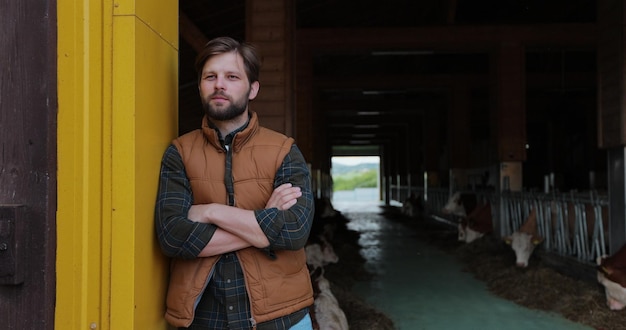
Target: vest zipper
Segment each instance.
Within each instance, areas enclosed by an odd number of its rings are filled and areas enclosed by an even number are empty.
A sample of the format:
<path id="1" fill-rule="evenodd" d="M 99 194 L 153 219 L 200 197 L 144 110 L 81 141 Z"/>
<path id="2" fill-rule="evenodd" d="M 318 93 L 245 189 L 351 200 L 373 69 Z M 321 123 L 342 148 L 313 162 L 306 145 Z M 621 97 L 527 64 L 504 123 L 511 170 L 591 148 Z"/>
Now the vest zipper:
<path id="1" fill-rule="evenodd" d="M 233 150 L 232 144 L 226 146 L 226 153 L 225 174 L 224 180 L 227 192 L 228 198 L 227 202 L 229 206 L 235 206 L 234 190 L 234 186 L 232 174 L 232 148 Z"/>

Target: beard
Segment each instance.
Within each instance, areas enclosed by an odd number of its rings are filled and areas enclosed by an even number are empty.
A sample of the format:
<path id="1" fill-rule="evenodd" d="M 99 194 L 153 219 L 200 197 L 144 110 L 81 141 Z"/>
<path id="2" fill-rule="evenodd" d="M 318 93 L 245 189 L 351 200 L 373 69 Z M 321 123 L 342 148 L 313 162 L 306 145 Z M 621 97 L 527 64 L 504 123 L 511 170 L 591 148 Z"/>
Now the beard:
<path id="1" fill-rule="evenodd" d="M 226 95 L 222 92 L 216 92 L 206 98 L 202 100 L 202 105 L 206 115 L 209 119 L 217 121 L 227 121 L 236 118 L 244 113 L 248 106 L 249 102 L 248 95 L 249 97 L 249 92 L 245 94 L 245 97 L 243 97 L 239 100 L 234 100 L 229 96 Z M 221 105 L 217 106 L 213 106 L 210 101 L 211 97 L 216 95 L 227 96 L 230 103 L 230 105 L 226 106 Z"/>

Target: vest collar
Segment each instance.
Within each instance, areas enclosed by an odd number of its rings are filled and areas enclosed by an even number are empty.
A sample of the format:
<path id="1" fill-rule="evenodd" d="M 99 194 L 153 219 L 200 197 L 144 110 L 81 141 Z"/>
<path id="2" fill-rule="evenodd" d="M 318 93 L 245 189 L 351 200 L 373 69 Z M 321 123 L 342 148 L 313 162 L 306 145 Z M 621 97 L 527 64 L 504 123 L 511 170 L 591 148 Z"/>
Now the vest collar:
<path id="1" fill-rule="evenodd" d="M 241 149 L 257 131 L 259 127 L 258 117 L 256 112 L 249 110 L 249 121 L 241 127 L 230 134 L 229 135 L 233 134 L 231 146 L 234 152 L 240 151 Z M 221 135 L 217 129 L 208 119 L 205 114 L 202 121 L 202 128 L 203 134 L 209 143 L 219 150 L 224 150 L 224 147 L 221 141 Z M 226 139 L 230 139 L 230 137 L 226 137 Z"/>

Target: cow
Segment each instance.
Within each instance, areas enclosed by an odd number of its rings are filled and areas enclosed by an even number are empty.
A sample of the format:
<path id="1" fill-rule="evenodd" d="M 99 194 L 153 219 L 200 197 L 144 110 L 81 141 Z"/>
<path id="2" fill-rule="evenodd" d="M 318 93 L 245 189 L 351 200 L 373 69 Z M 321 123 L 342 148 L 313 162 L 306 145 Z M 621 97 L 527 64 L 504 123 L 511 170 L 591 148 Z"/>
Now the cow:
<path id="1" fill-rule="evenodd" d="M 601 206 L 597 215 L 594 204 L 588 202 L 580 203 L 574 203 L 570 201 L 551 202 L 551 233 L 564 244 L 574 249 L 598 249 L 595 253 L 596 257 L 605 253 L 606 245 L 606 240 L 603 247 L 592 240 L 598 239 L 600 234 L 602 234 L 604 238 L 608 237 L 608 208 L 605 204 Z M 602 227 L 602 233 L 594 233 L 594 231 L 601 225 Z M 602 217 L 601 221 L 596 216 Z M 585 251 L 575 251 L 584 253 Z"/>
<path id="2" fill-rule="evenodd" d="M 323 269 L 320 271 L 316 271 L 312 276 L 312 281 L 314 288 L 315 295 L 314 298 L 313 313 L 311 313 L 314 319 L 314 324 L 321 330 L 348 330 L 349 326 L 346 315 L 340 306 L 335 296 L 331 290 L 330 282 L 324 277 Z"/>
<path id="3" fill-rule="evenodd" d="M 332 241 L 334 234 L 338 231 L 347 230 L 347 225 L 348 219 L 342 215 L 342 213 L 334 208 L 330 199 L 326 197 L 315 199 L 315 211 L 312 225 L 310 233 L 311 237 L 323 236 L 328 242 Z"/>
<path id="4" fill-rule="evenodd" d="M 464 217 L 476 208 L 477 203 L 477 199 L 475 195 L 471 194 L 461 193 L 460 191 L 456 191 L 448 200 L 444 206 L 441 211 L 444 214 L 450 215 L 454 215 L 460 217 Z"/>
<path id="5" fill-rule="evenodd" d="M 594 209 L 594 205 L 590 203 L 584 203 L 584 210 L 581 208 L 579 208 L 579 217 L 581 217 L 583 211 L 585 215 L 583 225 L 585 226 L 587 235 L 586 237 L 581 233 L 577 233 L 581 236 L 586 238 L 589 242 L 593 237 L 594 233 L 594 229 L 596 225 L 596 213 Z M 601 222 L 605 239 L 608 237 L 608 206 L 601 206 L 600 214 L 598 215 L 602 217 L 602 222 Z M 572 223 L 576 213 L 571 203 L 568 203 L 570 229 L 572 240 L 575 239 L 576 233 L 575 228 L 577 227 Z"/>
<path id="6" fill-rule="evenodd" d="M 326 241 L 327 240 L 320 236 L 319 241 L 308 243 L 305 247 L 306 261 L 311 271 L 321 268 L 331 263 L 337 263 L 339 260 L 339 258 L 335 252 L 331 244 Z"/>
<path id="7" fill-rule="evenodd" d="M 458 240 L 463 242 L 470 243 L 482 237 L 486 234 L 492 232 L 493 229 L 491 207 L 491 203 L 488 201 L 477 206 L 466 216 L 461 219 L 458 225 Z"/>
<path id="8" fill-rule="evenodd" d="M 626 243 L 616 253 L 609 257 L 605 256 L 596 257 L 597 269 L 597 281 L 605 287 L 606 303 L 610 310 L 622 310 L 626 305 Z"/>
<path id="9" fill-rule="evenodd" d="M 538 244 L 544 241 L 543 237 L 539 236 L 537 230 L 537 220 L 536 209 L 532 207 L 530 214 L 520 228 L 510 235 L 503 238 L 505 243 L 509 244 L 515 253 L 516 257 L 516 266 L 523 268 L 527 267 L 529 259 Z"/>
<path id="10" fill-rule="evenodd" d="M 401 210 L 402 214 L 408 217 L 416 217 L 423 208 L 422 199 L 421 194 L 416 195 L 416 194 L 412 192 L 403 203 Z"/>

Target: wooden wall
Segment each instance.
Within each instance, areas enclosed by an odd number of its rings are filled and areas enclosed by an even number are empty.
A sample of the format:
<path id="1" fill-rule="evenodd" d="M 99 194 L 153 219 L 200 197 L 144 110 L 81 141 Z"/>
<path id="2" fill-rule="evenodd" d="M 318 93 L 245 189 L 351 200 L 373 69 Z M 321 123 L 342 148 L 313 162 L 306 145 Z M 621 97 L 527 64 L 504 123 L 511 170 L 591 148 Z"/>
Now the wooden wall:
<path id="1" fill-rule="evenodd" d="M 54 329 L 56 218 L 56 116 L 57 112 L 56 67 L 56 0 L 42 1 L 6 1 L 0 4 L 0 220 L 0 327 L 4 329 Z"/>
<path id="2" fill-rule="evenodd" d="M 598 56 L 598 98 L 599 102 L 598 111 L 598 121 L 599 147 L 604 148 L 622 147 L 626 145 L 626 117 L 624 108 L 626 104 L 625 100 L 626 96 L 625 90 L 626 60 L 624 51 L 625 39 L 625 15 L 626 7 L 622 1 L 603 1 L 599 6 L 599 14 L 600 18 L 598 27 L 599 31 Z"/>
<path id="3" fill-rule="evenodd" d="M 251 103 L 251 109 L 259 114 L 261 125 L 283 133 L 289 136 L 293 136 L 293 105 L 294 99 L 293 94 L 293 61 L 292 57 L 294 24 L 293 19 L 294 2 L 286 0 L 246 0 L 246 39 L 257 46 L 262 60 L 262 65 L 259 79 L 261 83 L 259 94 Z"/>

